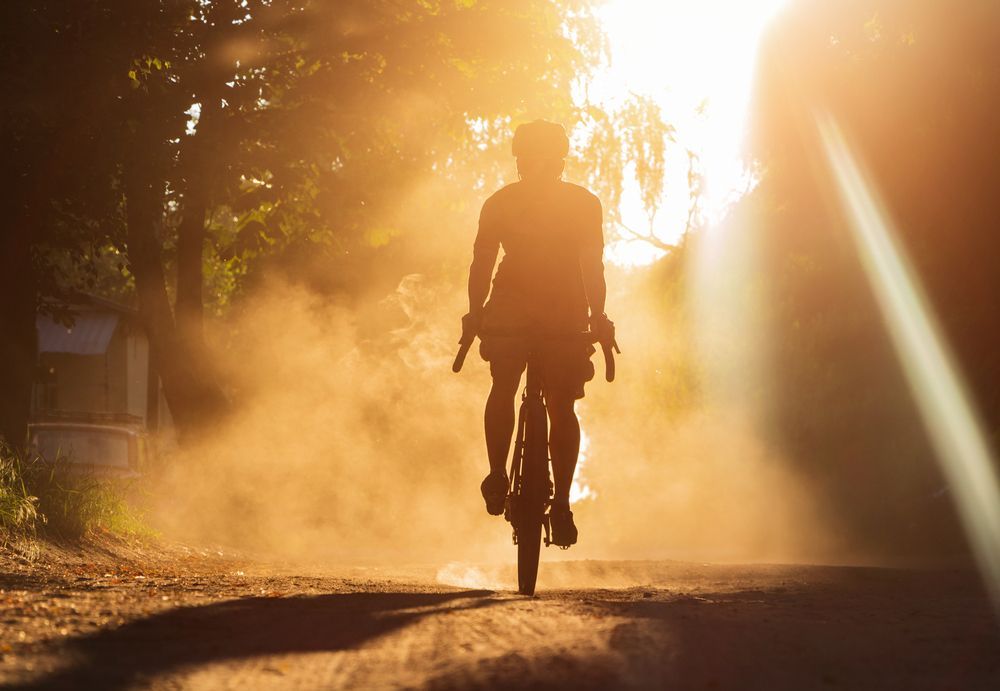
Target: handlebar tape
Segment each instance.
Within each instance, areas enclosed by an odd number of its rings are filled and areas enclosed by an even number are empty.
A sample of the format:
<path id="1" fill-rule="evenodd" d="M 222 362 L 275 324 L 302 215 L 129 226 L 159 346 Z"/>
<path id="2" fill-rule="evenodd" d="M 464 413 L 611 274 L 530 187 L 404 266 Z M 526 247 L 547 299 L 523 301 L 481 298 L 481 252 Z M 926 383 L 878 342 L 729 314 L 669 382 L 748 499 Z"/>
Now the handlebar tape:
<path id="1" fill-rule="evenodd" d="M 605 369 L 606 381 L 610 383 L 614 381 L 616 372 L 616 368 L 614 351 L 617 349 L 617 344 L 603 343 L 601 345 L 605 361 Z"/>
<path id="2" fill-rule="evenodd" d="M 452 368 L 453 372 L 457 373 L 461 371 L 465 360 L 474 339 L 468 339 L 470 340 L 461 342 L 459 350 L 455 358 Z"/>

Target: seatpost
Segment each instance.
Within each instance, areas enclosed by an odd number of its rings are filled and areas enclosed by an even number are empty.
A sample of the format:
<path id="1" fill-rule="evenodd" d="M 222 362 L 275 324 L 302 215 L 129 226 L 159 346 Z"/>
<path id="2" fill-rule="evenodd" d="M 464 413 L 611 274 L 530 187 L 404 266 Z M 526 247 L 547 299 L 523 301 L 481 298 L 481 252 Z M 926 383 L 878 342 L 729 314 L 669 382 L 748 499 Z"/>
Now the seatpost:
<path id="1" fill-rule="evenodd" d="M 537 355 L 533 350 L 528 356 L 526 380 L 525 398 L 536 397 L 541 397 L 542 390 L 542 386 L 540 369 L 537 365 Z"/>

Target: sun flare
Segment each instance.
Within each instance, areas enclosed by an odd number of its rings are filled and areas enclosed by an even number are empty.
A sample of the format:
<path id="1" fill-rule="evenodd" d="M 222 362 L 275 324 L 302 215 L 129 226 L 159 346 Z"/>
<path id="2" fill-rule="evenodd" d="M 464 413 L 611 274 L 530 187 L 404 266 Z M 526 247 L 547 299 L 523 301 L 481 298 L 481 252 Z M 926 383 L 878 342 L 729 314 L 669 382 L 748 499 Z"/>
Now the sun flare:
<path id="1" fill-rule="evenodd" d="M 684 233 L 690 200 L 687 183 L 689 149 L 695 155 L 706 186 L 700 206 L 706 222 L 718 221 L 728 205 L 753 183 L 740 158 L 757 47 L 764 28 L 787 0 L 706 0 L 699 2 L 672 0 L 612 0 L 600 9 L 600 19 L 609 41 L 610 63 L 587 87 L 588 97 L 602 104 L 614 105 L 633 93 L 653 97 L 676 130 L 676 142 L 668 151 L 665 193 L 652 229 L 663 242 L 674 243 Z M 614 242 L 607 251 L 611 261 L 623 265 L 646 265 L 662 255 L 662 251 L 639 239 Z M 648 229 L 648 220 L 633 179 L 625 188 L 621 210 L 624 223 L 630 227 Z"/>

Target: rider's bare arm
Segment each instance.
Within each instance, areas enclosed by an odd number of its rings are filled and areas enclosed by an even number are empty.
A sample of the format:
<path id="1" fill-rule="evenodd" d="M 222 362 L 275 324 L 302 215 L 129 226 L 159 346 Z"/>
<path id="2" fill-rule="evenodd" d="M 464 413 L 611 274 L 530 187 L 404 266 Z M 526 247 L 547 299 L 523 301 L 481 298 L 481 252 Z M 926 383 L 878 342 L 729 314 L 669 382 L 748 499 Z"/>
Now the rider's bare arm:
<path id="1" fill-rule="evenodd" d="M 603 317 L 605 311 L 606 287 L 604 274 L 603 253 L 604 246 L 602 209 L 599 201 L 595 197 L 585 219 L 584 236 L 580 251 L 580 263 L 584 285 L 589 306 L 592 320 L 596 317 Z"/>
<path id="2" fill-rule="evenodd" d="M 469 301 L 469 313 L 474 315 L 480 312 L 489 295 L 492 276 L 499 250 L 499 242 L 494 227 L 489 201 L 484 206 L 481 213 L 478 232 L 474 247 L 474 255 L 470 270 L 468 289 Z"/>

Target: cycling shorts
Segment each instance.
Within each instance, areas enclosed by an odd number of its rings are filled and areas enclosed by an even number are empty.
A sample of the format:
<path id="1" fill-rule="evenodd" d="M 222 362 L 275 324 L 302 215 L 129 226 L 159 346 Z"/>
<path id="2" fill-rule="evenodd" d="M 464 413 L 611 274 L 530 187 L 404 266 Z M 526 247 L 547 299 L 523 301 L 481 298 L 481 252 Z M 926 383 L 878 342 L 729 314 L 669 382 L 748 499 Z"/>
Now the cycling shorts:
<path id="1" fill-rule="evenodd" d="M 579 336 L 587 327 L 571 331 L 563 329 L 554 332 L 541 323 L 534 323 L 529 319 L 519 319 L 517 315 L 506 309 L 501 313 L 496 302 L 486 305 L 480 333 L 480 356 L 490 364 L 491 375 L 495 378 L 521 376 L 526 368 L 530 348 L 534 345 L 537 351 L 537 361 L 541 365 L 543 388 L 546 392 L 562 393 L 576 399 L 584 398 L 584 385 L 595 377 L 595 369 L 591 357 L 596 351 L 594 346 Z"/>

